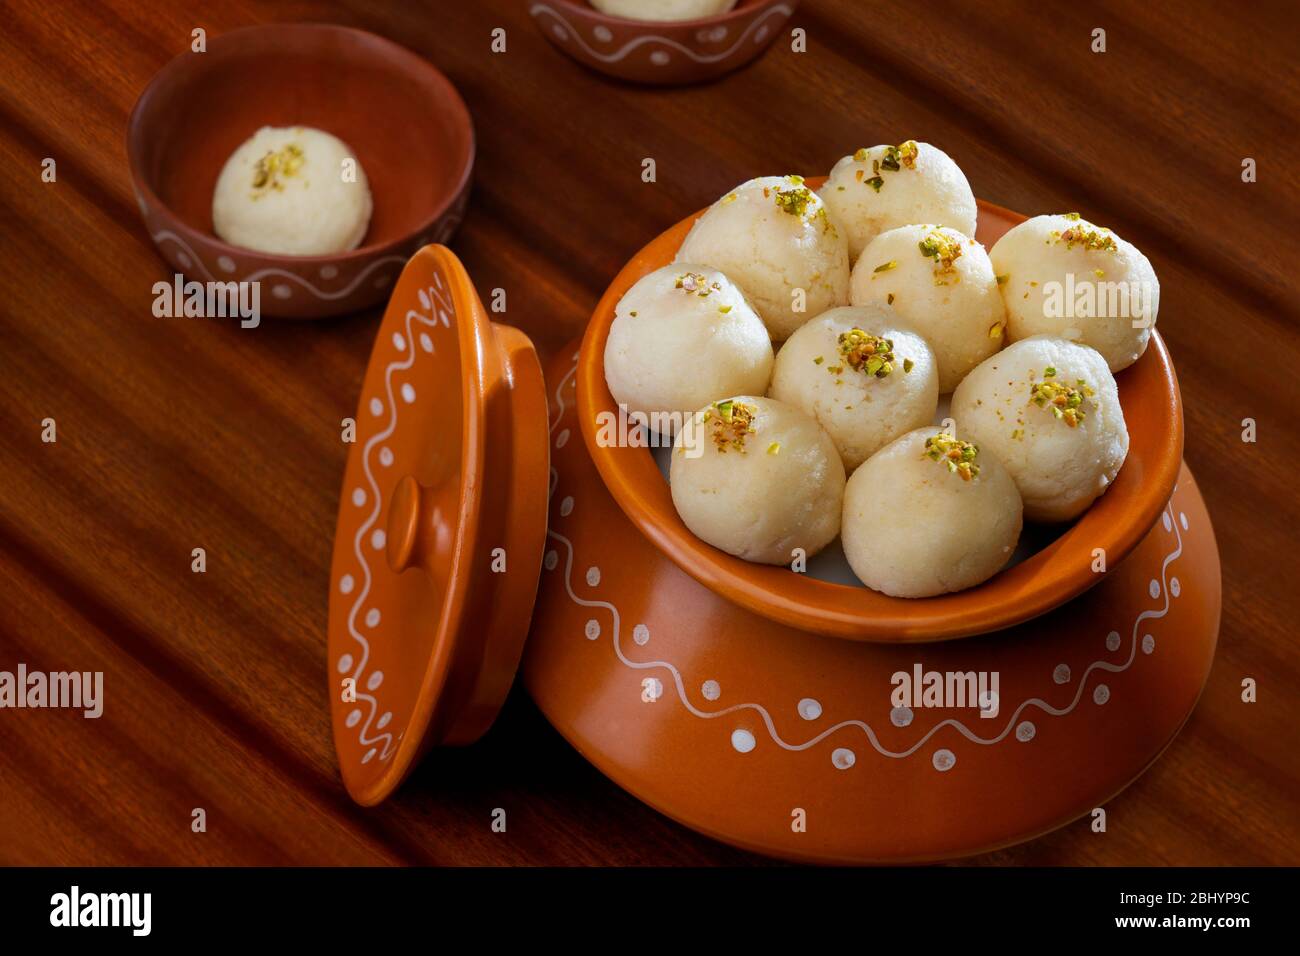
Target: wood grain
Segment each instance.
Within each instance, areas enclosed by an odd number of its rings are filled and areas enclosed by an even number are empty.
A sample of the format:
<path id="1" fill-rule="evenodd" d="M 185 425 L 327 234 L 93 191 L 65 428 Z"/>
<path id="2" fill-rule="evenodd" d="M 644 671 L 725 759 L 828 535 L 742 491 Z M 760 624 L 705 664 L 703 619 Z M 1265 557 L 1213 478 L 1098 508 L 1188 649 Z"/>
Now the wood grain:
<path id="1" fill-rule="evenodd" d="M 0 489 L 0 668 L 104 670 L 108 708 L 99 722 L 56 711 L 0 711 L 0 863 L 215 863 L 683 864 L 760 862 L 673 825 L 606 781 L 563 742 L 518 689 L 487 739 L 470 749 L 432 755 L 392 802 L 368 812 L 347 801 L 333 763 L 324 674 L 326 584 L 344 449 L 337 423 L 353 411 L 378 314 L 244 330 L 226 321 L 152 318 L 151 285 L 165 273 L 136 214 L 123 154 L 126 115 L 152 74 L 202 27 L 212 34 L 270 19 L 336 21 L 381 33 L 431 59 L 459 86 L 477 122 L 478 163 L 469 216 L 453 244 L 482 289 L 507 288 L 510 320 L 531 334 L 544 356 L 578 334 L 603 287 L 632 252 L 668 225 L 754 174 L 822 172 L 853 147 L 911 137 L 940 144 L 960 162 L 980 197 L 1026 213 L 1076 209 L 1133 240 L 1150 255 L 1162 280 L 1161 328 L 1181 372 L 1189 459 L 1216 522 L 1224 567 L 1224 622 L 1213 677 L 1188 727 L 1154 768 L 1110 805 L 1109 832 L 1096 836 L 1083 822 L 978 862 L 1089 864 L 1300 863 L 1297 616 L 1295 463 L 1299 354 L 1295 238 L 1300 232 L 1300 83 L 1292 61 L 1299 17 L 1294 3 L 886 4 L 807 0 L 794 21 L 809 32 L 807 54 L 779 43 L 752 67 L 704 88 L 653 91 L 612 83 L 562 58 L 531 26 L 523 2 L 210 2 L 62 4 L 0 2 Z M 493 807 L 509 810 L 508 834 L 490 832 Z M 191 548 L 207 549 L 208 573 L 190 573 Z M 1242 678 L 1259 681 L 1259 703 L 1240 702 Z M 507 28 L 507 53 L 489 52 L 492 28 Z M 58 444 L 40 442 L 43 418 L 57 419 Z M 1240 181 L 1242 158 L 1258 160 L 1258 183 Z M 1092 28 L 1106 28 L 1108 52 L 1090 52 Z M 58 182 L 41 183 L 42 158 L 57 159 Z M 194 807 L 207 809 L 208 833 L 190 832 Z M 658 182 L 641 182 L 642 158 L 656 158 Z M 1258 443 L 1241 442 L 1245 417 L 1258 420 Z"/>

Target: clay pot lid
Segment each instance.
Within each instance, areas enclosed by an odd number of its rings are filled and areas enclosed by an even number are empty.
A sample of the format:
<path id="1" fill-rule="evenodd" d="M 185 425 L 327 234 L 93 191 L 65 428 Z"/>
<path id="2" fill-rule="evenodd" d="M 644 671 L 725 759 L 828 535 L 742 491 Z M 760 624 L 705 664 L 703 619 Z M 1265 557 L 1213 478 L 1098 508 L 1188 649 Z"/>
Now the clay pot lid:
<path id="1" fill-rule="evenodd" d="M 335 745 L 345 786 L 357 802 L 373 806 L 392 792 L 431 746 L 473 743 L 491 725 L 513 682 L 532 612 L 545 536 L 548 475 L 547 411 L 541 369 L 531 341 L 519 330 L 491 322 L 462 264 L 448 248 L 430 244 L 415 254 L 402 272 L 378 332 L 360 396 L 341 495 L 329 589 L 328 677 Z"/>

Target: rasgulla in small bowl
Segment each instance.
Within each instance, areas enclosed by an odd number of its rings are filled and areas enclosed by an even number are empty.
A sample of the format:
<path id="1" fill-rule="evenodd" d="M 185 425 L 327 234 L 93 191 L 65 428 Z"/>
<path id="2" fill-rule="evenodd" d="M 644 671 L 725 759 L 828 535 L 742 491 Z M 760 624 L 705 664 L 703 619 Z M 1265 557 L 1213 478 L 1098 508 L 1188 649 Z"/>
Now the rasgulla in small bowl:
<path id="1" fill-rule="evenodd" d="M 1149 259 L 1134 246 L 1106 228 L 1093 225 L 1075 213 L 1035 216 L 1008 230 L 989 252 L 1006 306 L 1011 341 L 1042 334 L 1058 336 L 1090 346 L 1102 354 L 1113 373 L 1134 363 L 1144 352 L 1157 319 L 1159 304 L 1159 283 Z"/>
<path id="2" fill-rule="evenodd" d="M 930 426 L 907 433 L 874 455 L 852 474 L 845 491 L 842 527 L 844 553 L 853 571 L 865 585 L 894 597 L 921 598 L 962 590 L 986 581 L 1011 559 L 1022 528 L 1022 502 L 1011 476 L 995 456 L 976 445 Z"/>
<path id="3" fill-rule="evenodd" d="M 946 153 L 930 144 L 910 140 L 897 146 L 881 145 L 862 149 L 837 161 L 820 192 L 835 220 L 847 234 L 851 260 L 855 261 L 869 242 L 882 232 L 905 225 L 920 223 L 935 223 L 953 228 L 966 235 L 975 235 L 977 208 L 974 194 L 963 172 Z"/>
<path id="4" fill-rule="evenodd" d="M 212 202 L 212 218 L 215 233 L 227 243 L 252 250 L 283 255 L 318 256 L 351 251 L 359 246 L 369 227 L 373 204 L 367 177 L 351 148 L 336 136 L 312 127 L 261 127 L 228 158 L 217 179 Z"/>
<path id="5" fill-rule="evenodd" d="M 963 435 L 998 457 L 1012 474 L 1023 500 L 1027 519 L 1056 523 L 1076 517 L 1107 489 L 1125 460 L 1130 441 L 1115 381 L 1104 358 L 1096 350 L 1056 337 L 1036 336 L 1012 344 L 974 369 L 953 394 L 951 412 Z"/>
<path id="6" fill-rule="evenodd" d="M 933 421 L 939 396 L 937 371 L 933 352 L 920 334 L 901 324 L 888 306 L 874 304 L 863 308 L 841 307 L 826 312 L 801 326 L 782 347 L 774 365 L 770 397 L 794 406 L 815 417 L 834 442 L 849 473 L 895 437 Z"/>
<path id="7" fill-rule="evenodd" d="M 678 263 L 660 268 L 639 279 L 618 302 L 604 352 L 605 379 L 615 400 L 631 413 L 643 414 L 654 431 L 671 433 L 676 427 L 656 427 L 656 423 L 684 420 L 718 396 L 766 392 L 773 367 L 773 349 L 765 326 L 738 288 L 722 273 L 703 265 Z M 675 413 L 672 418 L 664 418 L 661 413 Z"/>
<path id="8" fill-rule="evenodd" d="M 1002 346 L 1006 315 L 989 255 L 977 241 L 952 228 L 915 224 L 892 229 L 877 236 L 865 248 L 852 273 L 850 298 L 854 307 L 877 303 L 891 305 L 901 320 L 915 327 L 927 340 L 936 355 L 940 393 L 950 393 L 971 369 Z"/>
<path id="9" fill-rule="evenodd" d="M 645 21 L 669 21 L 690 20 L 713 16 L 727 12 L 736 5 L 737 0 L 590 0 L 592 6 L 598 11 L 613 16 Z"/>
<path id="10" fill-rule="evenodd" d="M 675 439 L 669 474 L 671 497 L 678 514 L 692 533 L 715 547 L 749 561 L 779 565 L 816 554 L 838 535 L 846 474 L 833 442 L 813 418 L 793 407 L 769 398 L 741 395 L 702 407 Z"/>
<path id="11" fill-rule="evenodd" d="M 810 317 L 848 302 L 849 259 L 845 236 L 829 216 L 821 199 L 797 176 L 762 177 L 748 181 L 718 200 L 696 221 L 680 247 L 675 261 L 705 263 L 726 273 L 744 291 L 764 321 L 774 341 L 783 341 Z"/>

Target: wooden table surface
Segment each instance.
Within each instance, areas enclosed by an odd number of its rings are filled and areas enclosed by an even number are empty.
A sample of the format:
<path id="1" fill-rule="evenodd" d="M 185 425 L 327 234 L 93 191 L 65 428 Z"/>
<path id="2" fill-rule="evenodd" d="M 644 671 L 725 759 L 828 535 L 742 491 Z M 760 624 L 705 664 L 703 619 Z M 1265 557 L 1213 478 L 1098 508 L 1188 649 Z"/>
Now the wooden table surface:
<path id="1" fill-rule="evenodd" d="M 483 289 L 507 288 L 510 314 L 546 356 L 578 334 L 603 288 L 632 251 L 667 226 L 754 174 L 819 173 L 856 146 L 914 138 L 939 144 L 962 164 L 978 196 L 1026 213 L 1077 209 L 1134 241 L 1152 258 L 1162 283 L 1160 325 L 1182 376 L 1188 460 L 1207 498 L 1223 554 L 1224 616 L 1217 659 L 1202 701 L 1182 734 L 1150 772 L 1110 804 L 1108 833 L 1095 835 L 1084 821 L 979 862 L 1078 864 L 1297 864 L 1300 581 L 1295 554 L 1300 346 L 1295 258 L 1300 227 L 1300 85 L 1294 65 L 1297 7 L 1293 2 L 891 4 L 806 0 L 793 23 L 808 30 L 806 54 L 781 41 L 756 64 L 711 86 L 661 92 L 613 84 L 561 57 L 532 26 L 524 2 L 204 2 L 60 4 L 2 0 L 0 33 L 0 668 L 105 671 L 106 715 L 96 722 L 67 711 L 0 711 L 0 863 L 219 863 L 674 864 L 762 862 L 678 827 L 606 781 L 553 731 L 520 688 L 480 745 L 430 757 L 396 797 L 375 811 L 351 805 L 334 767 L 325 681 L 326 586 L 345 449 L 337 423 L 353 412 L 379 313 L 242 330 L 231 321 L 152 318 L 152 284 L 167 274 L 137 216 L 124 155 L 124 122 L 140 90 L 200 25 L 213 35 L 256 21 L 321 19 L 388 36 L 429 58 L 457 84 L 475 117 L 480 148 L 469 216 L 452 244 Z M 490 831 L 492 808 L 509 809 L 508 833 Z M 207 550 L 208 573 L 190 573 L 191 548 Z M 492 28 L 507 29 L 507 54 L 489 52 Z M 658 183 L 641 182 L 641 159 L 657 159 Z M 1258 681 L 1258 703 L 1240 702 L 1244 677 Z M 57 183 L 41 183 L 42 158 L 57 159 Z M 1093 27 L 1106 28 L 1108 52 L 1091 53 Z M 1242 158 L 1257 160 L 1258 182 L 1242 183 Z M 56 419 L 58 443 L 41 442 L 41 421 Z M 1242 443 L 1242 419 L 1258 421 L 1258 442 Z M 190 831 L 195 807 L 207 810 L 207 833 Z"/>

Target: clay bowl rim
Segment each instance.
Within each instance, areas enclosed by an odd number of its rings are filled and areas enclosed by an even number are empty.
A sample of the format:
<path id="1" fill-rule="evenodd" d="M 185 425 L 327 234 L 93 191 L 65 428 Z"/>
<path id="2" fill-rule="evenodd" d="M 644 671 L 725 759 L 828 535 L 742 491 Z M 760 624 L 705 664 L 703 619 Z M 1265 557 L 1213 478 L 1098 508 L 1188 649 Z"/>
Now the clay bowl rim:
<path id="1" fill-rule="evenodd" d="M 377 255 L 392 254 L 420 235 L 433 229 L 448 212 L 468 187 L 476 159 L 477 141 L 472 118 L 463 99 L 450 79 L 432 63 L 412 50 L 385 37 L 361 29 L 328 23 L 303 22 L 257 24 L 233 29 L 208 39 L 208 53 L 217 44 L 235 43 L 252 34 L 269 32 L 350 34 L 386 49 L 384 54 L 430 74 L 434 85 L 444 88 L 453 122 L 468 131 L 467 146 L 455 185 L 445 196 L 432 214 L 416 227 L 382 243 L 368 243 L 348 251 L 330 254 L 297 256 L 265 252 L 227 243 L 213 232 L 197 229 L 184 220 L 155 192 L 141 168 L 145 131 L 142 116 L 146 107 L 165 82 L 174 79 L 184 60 L 194 54 L 188 51 L 177 54 L 156 72 L 137 99 L 128 118 L 126 140 L 128 163 L 134 187 L 148 206 L 166 216 L 174 228 L 192 243 L 196 241 L 219 253 L 285 269 L 297 266 L 350 265 L 361 264 Z"/>
<path id="2" fill-rule="evenodd" d="M 788 3 L 794 13 L 802 0 L 757 0 L 751 3 L 740 0 L 735 8 L 720 14 L 685 20 L 649 20 L 618 16 L 604 13 L 583 0 L 534 0 L 530 8 L 540 2 L 551 3 L 581 15 L 591 22 L 605 25 L 638 28 L 675 29 L 692 30 L 705 27 L 729 24 L 765 9 L 769 9 L 783 2 Z"/>
<path id="3" fill-rule="evenodd" d="M 577 402 L 584 442 L 607 488 L 632 522 L 671 561 L 720 596 L 755 613 L 801 630 L 857 641 L 908 643 L 956 639 L 1005 629 L 1035 618 L 1082 594 L 1101 580 L 1088 559 L 1096 548 L 1104 548 L 1108 568 L 1119 565 L 1149 531 L 1173 491 L 1181 462 L 1184 436 L 1180 393 L 1168 352 L 1156 329 L 1139 363 L 1119 373 L 1122 398 L 1135 373 L 1156 379 L 1158 391 L 1153 395 L 1130 393 L 1123 405 L 1131 426 L 1131 407 L 1152 405 L 1148 415 L 1166 419 L 1171 425 L 1154 434 L 1139 467 L 1132 442 L 1125 465 L 1130 480 L 1121 484 L 1124 473 L 1097 502 L 1052 543 L 980 585 L 955 593 L 920 599 L 890 597 L 863 586 L 837 584 L 790 572 L 789 568 L 751 563 L 705 544 L 687 529 L 672 504 L 667 485 L 649 448 L 602 447 L 596 440 L 596 414 L 618 409 L 604 379 L 603 354 L 616 303 L 635 279 L 669 262 L 703 209 L 666 230 L 635 254 L 614 279 L 596 306 L 582 341 L 576 376 Z M 979 199 L 980 211 L 1016 224 L 1028 217 Z M 825 180 L 820 177 L 806 180 L 815 189 Z M 1069 561 L 1055 560 L 1068 548 Z"/>

